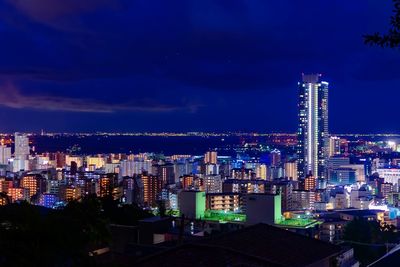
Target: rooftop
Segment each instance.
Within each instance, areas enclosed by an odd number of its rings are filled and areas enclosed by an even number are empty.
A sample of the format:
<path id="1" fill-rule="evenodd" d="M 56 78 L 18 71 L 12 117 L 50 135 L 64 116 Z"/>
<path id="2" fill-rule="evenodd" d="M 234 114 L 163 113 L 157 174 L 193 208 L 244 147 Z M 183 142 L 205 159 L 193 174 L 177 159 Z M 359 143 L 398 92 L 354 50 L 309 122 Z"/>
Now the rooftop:
<path id="1" fill-rule="evenodd" d="M 312 264 L 316 264 L 321 261 L 332 257 L 336 257 L 341 251 L 340 247 L 318 240 L 310 238 L 276 227 L 265 224 L 257 224 L 240 230 L 204 239 L 198 242 L 177 247 L 149 257 L 140 262 L 140 266 L 229 266 L 302 266 L 306 266 Z"/>
<path id="2" fill-rule="evenodd" d="M 168 217 L 152 216 L 154 217 L 149 217 L 141 220 L 138 222 L 149 223 L 157 222 L 162 221 L 167 221 L 171 219 Z"/>
<path id="3" fill-rule="evenodd" d="M 247 215 L 238 213 L 221 211 L 207 210 L 205 213 L 204 220 L 226 222 L 242 222 L 246 221 L 246 216 Z"/>
<path id="4" fill-rule="evenodd" d="M 283 227 L 281 226 L 292 228 L 309 228 L 321 223 L 322 222 L 313 219 L 299 218 L 293 218 L 291 219 L 287 219 L 283 220 L 276 225 L 279 227 Z"/>
<path id="5" fill-rule="evenodd" d="M 377 214 L 378 213 L 383 211 L 381 210 L 339 210 L 341 211 L 337 211 L 337 212 L 346 214 L 354 216 L 362 217 L 363 216 L 376 216 Z"/>

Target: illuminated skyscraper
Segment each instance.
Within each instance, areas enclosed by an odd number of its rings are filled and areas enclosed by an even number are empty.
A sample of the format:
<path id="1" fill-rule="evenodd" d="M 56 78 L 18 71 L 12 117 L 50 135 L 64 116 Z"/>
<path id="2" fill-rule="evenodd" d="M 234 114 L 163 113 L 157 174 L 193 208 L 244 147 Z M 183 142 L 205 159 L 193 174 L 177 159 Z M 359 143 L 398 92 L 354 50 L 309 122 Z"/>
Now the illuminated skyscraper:
<path id="1" fill-rule="evenodd" d="M 143 184 L 143 201 L 145 205 L 153 207 L 156 206 L 156 202 L 158 198 L 159 193 L 161 192 L 162 186 L 162 180 L 158 178 L 159 177 L 153 175 L 149 175 L 145 173 L 140 176 Z"/>
<path id="2" fill-rule="evenodd" d="M 301 83 L 299 83 L 299 89 L 298 116 L 299 120 L 298 131 L 298 144 L 297 148 L 298 160 L 298 177 L 303 179 L 310 173 L 317 178 L 325 178 L 325 167 L 327 154 L 328 138 L 328 83 L 320 80 L 321 74 L 315 74 L 305 75 L 303 74 Z"/>

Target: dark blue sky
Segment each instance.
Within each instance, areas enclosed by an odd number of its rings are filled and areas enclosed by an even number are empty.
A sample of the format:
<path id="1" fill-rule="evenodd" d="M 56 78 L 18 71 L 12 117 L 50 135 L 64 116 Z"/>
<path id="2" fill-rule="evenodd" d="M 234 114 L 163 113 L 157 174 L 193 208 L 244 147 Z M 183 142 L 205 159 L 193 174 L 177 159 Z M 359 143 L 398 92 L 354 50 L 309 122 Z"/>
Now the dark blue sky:
<path id="1" fill-rule="evenodd" d="M 218 131 L 236 130 L 268 132 L 294 132 L 296 128 L 297 83 L 303 72 L 320 72 L 330 84 L 330 132 L 400 132 L 398 105 L 400 97 L 400 51 L 367 46 L 363 44 L 362 35 L 387 30 L 392 5 L 390 0 L 289 1 L 245 0 L 167 0 L 5 0 L 0 2 L 0 131 L 37 131 L 43 128 L 48 131 L 183 131 L 191 130 Z"/>

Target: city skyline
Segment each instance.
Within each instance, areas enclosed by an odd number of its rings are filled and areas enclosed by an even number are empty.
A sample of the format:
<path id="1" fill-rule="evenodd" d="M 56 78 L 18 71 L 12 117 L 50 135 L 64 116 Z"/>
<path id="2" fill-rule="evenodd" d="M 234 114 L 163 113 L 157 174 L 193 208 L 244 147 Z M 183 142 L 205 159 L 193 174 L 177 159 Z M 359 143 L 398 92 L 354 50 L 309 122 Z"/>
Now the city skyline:
<path id="1" fill-rule="evenodd" d="M 399 265 L 400 249 L 400 126 L 397 122 L 400 75 L 400 0 L 340 0 L 336 1 L 194 0 L 6 0 L 0 2 L 0 192 L 0 266 L 165 266 L 269 266 L 378 267 Z"/>
<path id="2" fill-rule="evenodd" d="M 394 119 L 377 113 L 374 109 L 384 103 L 385 114 L 395 114 L 398 84 L 397 69 L 391 66 L 400 56 L 394 51 L 364 45 L 362 35 L 386 29 L 391 10 L 391 2 L 361 1 L 325 3 L 316 0 L 301 4 L 284 1 L 266 3 L 262 1 L 224 3 L 209 1 L 180 3 L 176 1 L 168 4 L 159 1 L 155 4 L 120 1 L 89 2 L 80 6 L 76 1 L 56 6 L 36 0 L 31 6 L 22 2 L 6 1 L 0 4 L 2 21 L 0 27 L 4 40 L 0 45 L 0 119 L 3 123 L 0 132 L 24 131 L 72 132 L 119 131 L 123 132 L 152 131 L 156 132 L 209 131 L 297 132 L 296 99 L 297 83 L 301 73 L 322 72 L 324 79 L 333 84 L 330 96 L 330 123 L 332 132 L 375 133 L 400 133 L 400 129 Z M 313 18 L 304 17 L 302 10 L 313 12 Z M 157 16 L 157 25 L 151 20 Z M 106 28 L 101 21 L 109 22 Z"/>

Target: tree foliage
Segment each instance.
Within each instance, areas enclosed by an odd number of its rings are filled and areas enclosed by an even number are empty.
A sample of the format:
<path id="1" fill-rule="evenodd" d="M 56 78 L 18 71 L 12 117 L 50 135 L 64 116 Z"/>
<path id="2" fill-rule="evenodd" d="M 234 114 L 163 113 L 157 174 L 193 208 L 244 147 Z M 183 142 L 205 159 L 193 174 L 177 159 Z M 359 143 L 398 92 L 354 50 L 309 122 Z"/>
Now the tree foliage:
<path id="1" fill-rule="evenodd" d="M 129 225 L 133 226 L 138 224 L 138 221 L 147 218 L 155 216 L 151 212 L 144 210 L 138 206 L 134 204 L 119 205 L 119 200 L 115 200 L 110 196 L 106 196 L 100 199 L 100 200 L 105 218 L 106 216 L 110 223 L 124 225 Z"/>
<path id="2" fill-rule="evenodd" d="M 94 259 L 89 256 L 89 251 L 106 247 L 110 244 L 111 240 L 109 229 L 109 223 L 136 225 L 139 220 L 153 215 L 134 205 L 118 206 L 118 202 L 110 198 L 100 199 L 94 196 L 90 196 L 78 201 L 72 201 L 64 208 L 60 210 L 54 210 L 32 205 L 26 202 L 0 206 L 0 266 L 66 266 L 70 267 L 77 266 L 94 266 Z"/>
<path id="3" fill-rule="evenodd" d="M 107 228 L 104 218 L 100 217 L 96 206 L 91 203 L 81 202 L 83 203 L 72 203 L 63 210 L 51 210 L 25 203 L 8 205 L 0 207 L 0 266 L 85 266 L 89 265 L 90 259 L 88 255 L 88 250 L 97 245 L 106 243 L 109 237 Z"/>
<path id="4" fill-rule="evenodd" d="M 400 46 L 400 0 L 393 0 L 393 4 L 394 8 L 393 10 L 393 14 L 390 19 L 390 27 L 386 34 L 378 33 L 376 33 L 364 36 L 364 40 L 366 44 L 382 46 L 381 47 L 399 48 Z"/>
<path id="5" fill-rule="evenodd" d="M 396 228 L 392 225 L 384 224 L 382 225 L 376 221 L 370 221 L 362 219 L 355 219 L 347 224 L 344 233 L 344 240 L 349 241 L 350 245 L 354 248 L 355 256 L 361 263 L 365 265 L 372 262 L 382 256 L 383 256 L 386 251 L 386 244 L 391 243 L 396 243 L 398 238 L 398 233 L 396 232 Z"/>

